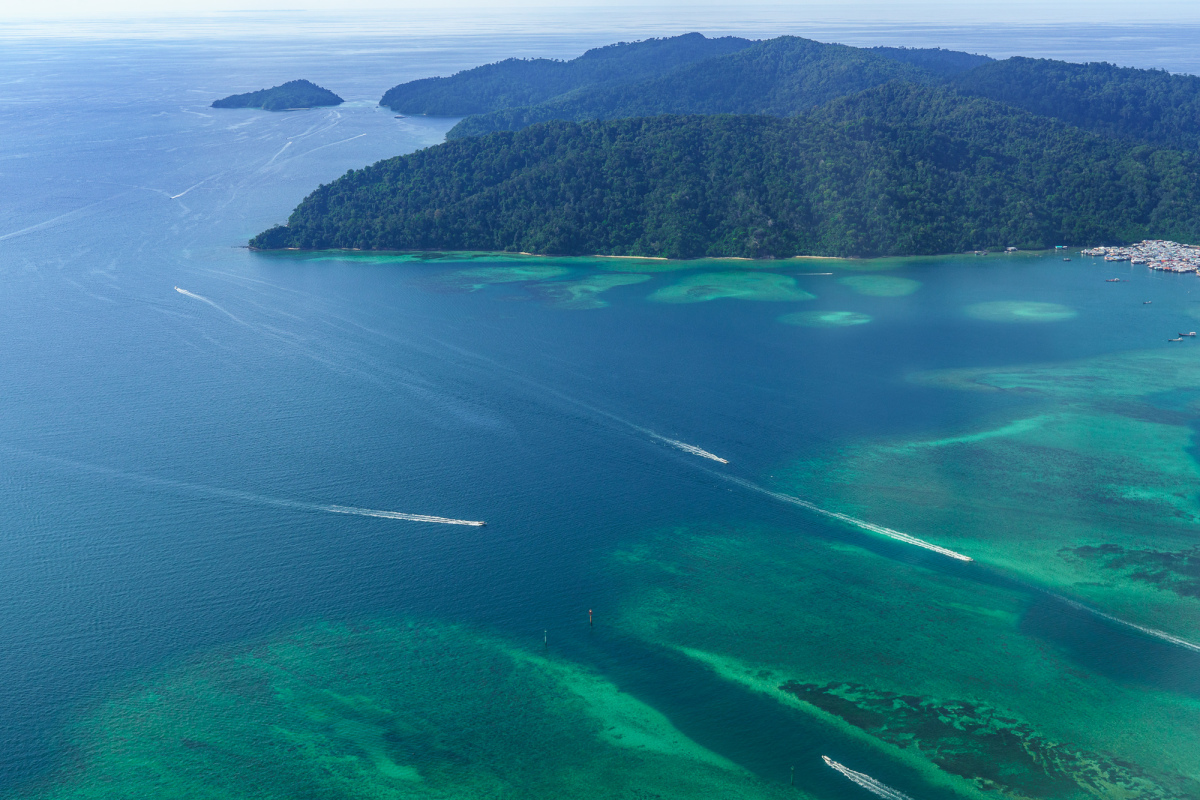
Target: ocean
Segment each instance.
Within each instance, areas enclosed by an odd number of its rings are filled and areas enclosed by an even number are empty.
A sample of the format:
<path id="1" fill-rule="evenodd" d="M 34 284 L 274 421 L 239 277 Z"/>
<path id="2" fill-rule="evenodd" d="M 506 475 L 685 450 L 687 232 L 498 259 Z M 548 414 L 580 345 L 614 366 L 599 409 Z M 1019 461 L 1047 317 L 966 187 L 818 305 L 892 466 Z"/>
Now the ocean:
<path id="1" fill-rule="evenodd" d="M 696 262 L 477 254 L 251 253 L 246 239 L 284 218 L 309 191 L 355 167 L 438 143 L 457 119 L 399 117 L 374 104 L 390 85 L 516 55 L 564 57 L 634 34 L 607 17 L 604 26 L 510 20 L 501 35 L 431 24 L 251 36 L 269 29 L 84 29 L 69 38 L 35 27 L 10 35 L 0 56 L 0 297 L 0 533 L 0 792 L 13 797 L 655 796 L 962 797 L 1200 797 L 1200 559 L 1193 434 L 1200 411 L 1196 340 L 1165 341 L 1200 324 L 1197 279 L 1054 253 L 852 261 Z M 681 28 L 672 20 L 643 22 L 647 33 L 799 33 L 856 44 L 942 45 L 1001 55 L 1032 54 L 1197 72 L 1193 27 L 1046 26 L 998 32 L 987 26 L 808 25 L 776 15 Z M 207 108 L 215 97 L 306 77 L 348 99 L 340 107 L 281 114 Z M 404 514 L 485 523 L 485 527 L 406 519 Z"/>

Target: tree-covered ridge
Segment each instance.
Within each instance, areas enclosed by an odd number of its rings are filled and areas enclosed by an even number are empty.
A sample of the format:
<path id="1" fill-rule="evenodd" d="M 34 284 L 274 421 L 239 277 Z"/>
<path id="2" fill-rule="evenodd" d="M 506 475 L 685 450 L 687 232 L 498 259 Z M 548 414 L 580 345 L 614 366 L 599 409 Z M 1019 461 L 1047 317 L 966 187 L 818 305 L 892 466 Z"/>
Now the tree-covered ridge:
<path id="1" fill-rule="evenodd" d="M 351 172 L 307 197 L 284 225 L 262 233 L 250 243 L 257 248 L 440 250 L 500 250 L 563 254 L 653 255 L 667 257 L 926 254 L 1008 246 L 1039 248 L 1059 244 L 1165 237 L 1185 240 L 1200 237 L 1200 182 L 1195 155 L 1111 140 L 980 98 L 962 98 L 947 90 L 890 84 L 797 119 L 756 116 L 659 117 L 582 123 L 554 122 L 483 137 L 460 139 Z"/>
<path id="2" fill-rule="evenodd" d="M 959 91 L 1007 103 L 1035 113 L 1056 118 L 1091 131 L 1146 142 L 1188 149 L 1200 148 L 1200 76 L 1173 75 L 1164 71 L 1117 67 L 1107 63 L 1078 64 L 1052 60 L 1015 57 L 990 63 L 955 77 L 952 83 Z"/>
<path id="3" fill-rule="evenodd" d="M 273 111 L 338 105 L 344 102 L 342 98 L 332 92 L 305 79 L 290 81 L 275 87 L 247 93 L 233 95 L 214 101 L 210 107 L 217 108 L 260 108 L 264 110 Z"/>
<path id="4" fill-rule="evenodd" d="M 511 59 L 466 70 L 449 77 L 426 78 L 398 85 L 384 94 L 380 104 L 400 113 L 440 116 L 462 116 L 518 106 L 532 105 L 583 87 L 635 81 L 667 72 L 683 64 L 731 53 L 752 45 L 751 41 L 734 37 L 707 38 L 697 32 L 680 36 L 629 43 L 624 42 L 590 50 L 570 61 L 543 59 Z"/>
<path id="5" fill-rule="evenodd" d="M 989 56 L 935 48 L 917 48 L 877 46 L 870 48 L 871 52 L 911 64 L 926 70 L 934 74 L 947 76 L 961 73 L 994 61 Z"/>
<path id="6" fill-rule="evenodd" d="M 896 79 L 926 85 L 942 81 L 962 93 L 999 101 L 1102 134 L 1182 149 L 1200 149 L 1200 77 L 1097 63 L 1082 64 L 1018 57 L 995 61 L 988 57 L 948 50 L 881 47 L 866 49 L 824 44 L 792 36 L 759 42 L 730 55 L 705 59 L 648 79 L 581 88 L 536 104 L 524 105 L 506 100 L 489 113 L 466 117 L 448 133 L 448 139 L 501 131 L 555 119 L 580 121 L 661 114 L 751 113 L 790 116 L 827 101 Z"/>
<path id="7" fill-rule="evenodd" d="M 581 90 L 536 106 L 506 109 L 464 119 L 447 134 L 447 138 L 478 135 L 498 130 L 513 130 L 538 122 L 559 119 L 576 121 L 670 114 L 744 114 L 795 115 L 831 99 L 894 80 L 931 83 L 936 77 L 926 70 L 870 50 L 788 36 L 758 42 L 736 53 L 679 67 L 665 75 L 638 82 Z"/>

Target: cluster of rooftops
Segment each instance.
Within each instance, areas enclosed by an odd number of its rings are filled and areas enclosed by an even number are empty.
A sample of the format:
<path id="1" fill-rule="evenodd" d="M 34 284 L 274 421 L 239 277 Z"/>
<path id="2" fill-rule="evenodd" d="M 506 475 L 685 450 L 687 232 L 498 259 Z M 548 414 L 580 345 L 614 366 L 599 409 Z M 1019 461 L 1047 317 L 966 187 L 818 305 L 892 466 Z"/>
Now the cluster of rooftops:
<path id="1" fill-rule="evenodd" d="M 1108 247 L 1102 246 L 1082 250 L 1081 255 L 1085 256 L 1100 257 L 1109 262 L 1129 261 L 1133 264 L 1143 264 L 1153 269 L 1180 273 L 1195 272 L 1200 273 L 1200 246 L 1183 244 L 1165 240 L 1145 240 L 1132 245 L 1121 247 Z"/>

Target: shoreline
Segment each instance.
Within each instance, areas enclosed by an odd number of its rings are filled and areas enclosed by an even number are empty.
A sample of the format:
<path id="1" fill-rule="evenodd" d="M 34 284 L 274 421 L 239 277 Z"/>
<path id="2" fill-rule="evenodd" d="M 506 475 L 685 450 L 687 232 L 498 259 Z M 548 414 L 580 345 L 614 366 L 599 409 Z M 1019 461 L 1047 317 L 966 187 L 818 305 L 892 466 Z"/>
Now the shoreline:
<path id="1" fill-rule="evenodd" d="M 732 256 L 706 256 L 674 259 L 662 256 L 595 254 L 543 254 L 520 251 L 442 250 L 366 250 L 359 248 L 302 249 L 297 247 L 277 248 L 260 248 L 244 245 L 245 249 L 255 253 L 360 254 L 375 257 L 388 256 L 426 258 L 431 261 L 463 256 L 465 260 L 538 258 L 543 259 L 604 259 L 641 261 L 690 262 L 696 263 L 718 261 L 775 262 L 783 269 L 791 261 L 808 260 L 851 262 L 860 264 L 901 259 L 940 259 L 978 255 L 977 251 L 930 254 L 915 254 L 872 256 L 838 256 L 816 255 L 771 256 L 760 258 Z M 1008 256 L 1042 256 L 1060 254 L 1064 251 L 1048 248 L 1039 250 L 997 251 L 995 255 Z"/>

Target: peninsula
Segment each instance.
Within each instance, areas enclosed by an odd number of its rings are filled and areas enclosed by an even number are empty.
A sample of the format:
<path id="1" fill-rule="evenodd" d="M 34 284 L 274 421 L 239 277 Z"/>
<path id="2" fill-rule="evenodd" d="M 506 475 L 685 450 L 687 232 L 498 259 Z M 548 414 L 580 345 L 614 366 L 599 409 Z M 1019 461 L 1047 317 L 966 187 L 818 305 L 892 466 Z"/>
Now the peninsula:
<path id="1" fill-rule="evenodd" d="M 1200 238 L 1200 181 L 1197 155 L 1126 143 L 986 99 L 961 96 L 948 90 L 892 83 L 825 105 L 813 113 L 790 119 L 761 116 L 663 116 L 606 121 L 541 123 L 522 130 L 456 140 L 350 172 L 307 197 L 287 221 L 250 241 L 258 249 L 484 250 L 575 255 L 790 257 L 796 255 L 861 256 L 929 254 L 1003 248 L 1042 249 L 1062 242 L 1117 241 L 1164 236 L 1185 240 Z"/>
<path id="2" fill-rule="evenodd" d="M 857 48 L 788 36 L 760 41 L 690 35 L 594 49 L 571 61 L 511 60 L 393 87 L 382 104 L 410 113 L 468 115 L 447 133 L 447 143 L 348 173 L 305 198 L 284 224 L 255 236 L 250 246 L 261 249 L 487 250 L 562 255 L 594 254 L 669 258 L 914 255 L 1162 239 L 1197 241 L 1200 235 L 1200 78 L 1157 71 L 1027 58 L 1002 59 L 941 49 Z"/>
<path id="3" fill-rule="evenodd" d="M 247 93 L 232 95 L 215 101 L 211 104 L 211 108 L 256 108 L 269 111 L 285 111 L 339 105 L 344 102 L 342 98 L 332 92 L 306 80 L 292 80 L 276 87 Z"/>

